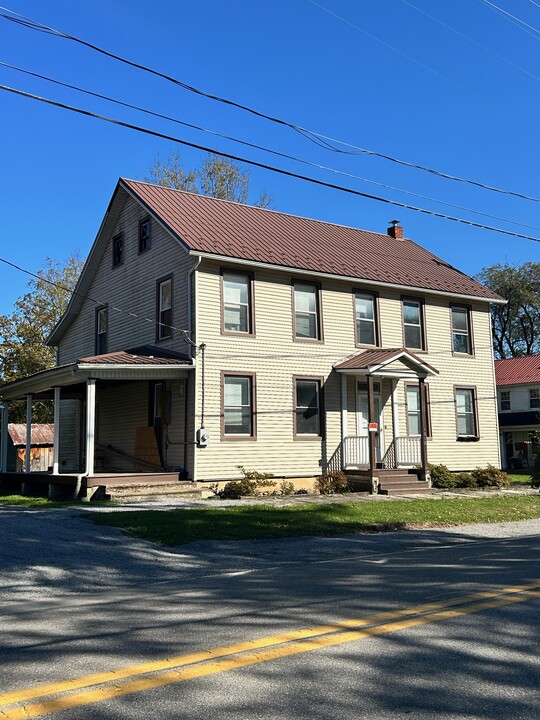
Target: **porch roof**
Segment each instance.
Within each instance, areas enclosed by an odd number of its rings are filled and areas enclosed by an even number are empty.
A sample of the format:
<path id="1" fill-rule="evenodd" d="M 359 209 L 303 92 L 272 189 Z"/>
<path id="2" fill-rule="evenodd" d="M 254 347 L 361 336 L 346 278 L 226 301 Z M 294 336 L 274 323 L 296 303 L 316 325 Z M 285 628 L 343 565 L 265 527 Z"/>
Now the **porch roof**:
<path id="1" fill-rule="evenodd" d="M 415 372 L 418 376 L 434 375 L 438 374 L 438 370 L 410 351 L 403 348 L 384 349 L 365 349 L 353 354 L 334 364 L 334 368 L 337 372 L 353 374 L 374 375 L 388 374 L 394 376 L 399 376 L 401 371 L 385 369 L 393 362 L 399 360 L 404 364 L 403 375 L 407 374 L 407 370 Z"/>
<path id="2" fill-rule="evenodd" d="M 89 379 L 138 380 L 155 380 L 176 379 L 186 376 L 186 371 L 194 367 L 192 360 L 186 355 L 154 346 L 148 345 L 129 350 L 123 350 L 99 355 L 83 357 L 73 362 L 47 370 L 38 372 L 0 387 L 0 398 L 4 400 L 17 400 L 27 395 L 45 393 L 55 387 L 62 387 L 79 384 Z"/>

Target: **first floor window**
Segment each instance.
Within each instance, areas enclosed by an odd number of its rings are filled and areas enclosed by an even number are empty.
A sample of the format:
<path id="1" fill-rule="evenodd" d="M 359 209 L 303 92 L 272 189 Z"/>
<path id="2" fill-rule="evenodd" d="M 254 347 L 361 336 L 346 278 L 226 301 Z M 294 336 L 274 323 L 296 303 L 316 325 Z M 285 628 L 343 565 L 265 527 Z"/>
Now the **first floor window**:
<path id="1" fill-rule="evenodd" d="M 157 282 L 157 339 L 159 340 L 172 337 L 172 278 L 167 278 Z"/>
<path id="2" fill-rule="evenodd" d="M 420 385 L 406 385 L 407 426 L 409 436 L 421 436 Z M 431 424 L 430 415 L 429 392 L 429 386 L 426 385 L 426 408 L 427 414 L 426 419 L 426 436 L 431 438 Z"/>
<path id="3" fill-rule="evenodd" d="M 376 303 L 375 296 L 371 294 L 357 293 L 355 296 L 355 311 L 356 333 L 356 340 L 357 344 L 368 345 L 378 345 L 377 332 Z"/>
<path id="4" fill-rule="evenodd" d="M 467 354 L 472 354 L 472 343 L 471 339 L 469 309 L 461 306 L 453 306 L 451 309 L 452 333 L 452 344 L 453 352 Z"/>
<path id="5" fill-rule="evenodd" d="M 536 409 L 540 408 L 540 389 L 536 388 L 537 389 L 529 389 L 529 401 L 530 409 Z"/>
<path id="6" fill-rule="evenodd" d="M 322 424 L 321 419 L 321 384 L 319 380 L 311 379 L 295 379 L 295 435 L 305 435 L 322 436 L 321 428 Z"/>
<path id="7" fill-rule="evenodd" d="M 249 275 L 223 271 L 223 329 L 227 332 L 236 332 L 248 334 L 252 333 L 251 286 L 251 279 Z"/>
<path id="8" fill-rule="evenodd" d="M 96 355 L 101 355 L 107 353 L 107 342 L 108 320 L 107 307 L 97 308 L 96 315 L 96 336 L 95 349 Z"/>
<path id="9" fill-rule="evenodd" d="M 455 394 L 457 425 L 457 431 L 458 437 L 477 437 L 478 433 L 476 411 L 476 394 L 474 388 L 455 388 Z"/>
<path id="10" fill-rule="evenodd" d="M 253 376 L 224 375 L 223 382 L 223 415 L 224 419 L 223 432 L 224 436 L 237 436 L 254 437 L 253 388 Z"/>

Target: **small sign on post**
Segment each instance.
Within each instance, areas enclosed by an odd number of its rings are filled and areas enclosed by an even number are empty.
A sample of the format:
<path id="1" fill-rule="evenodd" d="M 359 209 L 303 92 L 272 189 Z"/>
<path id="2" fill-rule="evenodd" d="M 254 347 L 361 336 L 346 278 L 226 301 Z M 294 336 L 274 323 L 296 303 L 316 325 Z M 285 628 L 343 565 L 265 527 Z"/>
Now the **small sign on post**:
<path id="1" fill-rule="evenodd" d="M 377 432 L 378 430 L 378 423 L 374 422 L 370 423 L 369 422 L 368 430 L 369 428 L 369 432 Z"/>

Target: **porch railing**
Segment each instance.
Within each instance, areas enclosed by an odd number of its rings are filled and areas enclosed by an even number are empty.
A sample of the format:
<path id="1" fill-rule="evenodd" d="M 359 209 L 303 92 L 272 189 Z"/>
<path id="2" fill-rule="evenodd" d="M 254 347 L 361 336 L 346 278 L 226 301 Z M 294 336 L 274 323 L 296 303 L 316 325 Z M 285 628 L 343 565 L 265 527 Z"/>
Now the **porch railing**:
<path id="1" fill-rule="evenodd" d="M 404 466 L 416 466 L 421 464 L 421 438 L 416 436 L 398 436 L 389 446 L 383 458 L 383 465 L 387 468 L 396 468 Z"/>
<path id="2" fill-rule="evenodd" d="M 344 438 L 333 454 L 328 462 L 328 471 L 335 471 L 355 467 L 364 467 L 369 466 L 369 438 L 365 436 L 349 436 Z M 417 466 L 421 464 L 421 437 L 400 436 L 390 443 L 382 459 L 383 467 L 391 469 L 406 466 Z"/>

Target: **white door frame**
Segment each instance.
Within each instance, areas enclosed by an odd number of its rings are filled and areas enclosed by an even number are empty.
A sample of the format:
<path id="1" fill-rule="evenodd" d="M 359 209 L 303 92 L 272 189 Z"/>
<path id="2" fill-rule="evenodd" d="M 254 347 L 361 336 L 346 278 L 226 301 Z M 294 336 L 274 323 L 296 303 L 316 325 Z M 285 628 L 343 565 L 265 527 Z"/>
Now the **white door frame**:
<path id="1" fill-rule="evenodd" d="M 379 391 L 374 393 L 374 403 L 378 402 L 379 408 L 379 416 L 376 421 L 378 422 L 379 429 L 376 435 L 376 462 L 381 462 L 383 454 L 384 442 L 383 404 L 382 403 L 382 380 L 377 380 L 374 382 L 379 384 Z M 364 383 L 366 381 L 355 378 L 356 422 L 356 432 L 359 437 L 366 436 L 360 434 L 360 406 L 359 397 L 365 398 L 366 406 L 367 406 L 367 388 L 365 391 L 357 389 L 360 382 Z M 369 429 L 367 434 L 369 437 Z"/>

